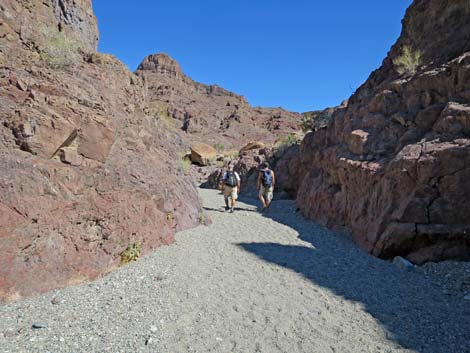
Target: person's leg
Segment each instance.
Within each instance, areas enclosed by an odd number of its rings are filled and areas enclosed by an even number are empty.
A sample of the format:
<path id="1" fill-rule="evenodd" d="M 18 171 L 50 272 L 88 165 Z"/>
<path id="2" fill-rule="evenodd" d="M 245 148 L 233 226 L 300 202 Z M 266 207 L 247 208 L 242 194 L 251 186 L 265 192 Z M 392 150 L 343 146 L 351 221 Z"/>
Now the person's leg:
<path id="1" fill-rule="evenodd" d="M 236 187 L 233 187 L 231 194 L 231 211 L 233 214 L 237 198 L 238 194 L 237 196 L 237 191 Z"/>
<path id="2" fill-rule="evenodd" d="M 236 201 L 237 200 L 233 198 L 232 200 L 231 209 L 232 213 L 233 212 L 235 207 Z"/>
<path id="3" fill-rule="evenodd" d="M 225 206 L 226 204 L 225 210 L 228 211 L 230 207 L 229 206 L 229 199 L 230 193 L 227 186 L 225 186 L 223 190 L 224 196 Z"/>
<path id="4" fill-rule="evenodd" d="M 266 208 L 269 209 L 271 202 L 273 198 L 273 190 L 271 186 L 270 188 L 268 188 L 265 196 L 266 202 Z"/>
<path id="5" fill-rule="evenodd" d="M 259 198 L 261 202 L 262 206 L 262 210 L 264 210 L 266 207 L 266 203 L 264 197 L 264 189 L 262 185 L 259 192 Z"/>

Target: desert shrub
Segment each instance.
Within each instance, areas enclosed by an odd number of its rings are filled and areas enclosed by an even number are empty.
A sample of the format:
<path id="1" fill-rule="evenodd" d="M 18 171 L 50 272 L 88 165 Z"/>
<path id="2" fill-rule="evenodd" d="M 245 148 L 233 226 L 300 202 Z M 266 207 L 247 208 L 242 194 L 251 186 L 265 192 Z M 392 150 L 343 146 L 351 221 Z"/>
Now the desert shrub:
<path id="1" fill-rule="evenodd" d="M 239 150 L 232 150 L 234 149 L 226 151 L 223 152 L 223 156 L 231 159 L 235 158 L 239 156 Z"/>
<path id="2" fill-rule="evenodd" d="M 213 146 L 218 152 L 224 151 L 225 150 L 225 146 L 223 144 L 217 143 Z"/>
<path id="3" fill-rule="evenodd" d="M 289 147 L 297 143 L 299 141 L 298 140 L 294 134 L 288 134 L 284 136 L 277 140 L 274 146 L 275 154 L 276 155 L 278 156 L 283 154 Z"/>
<path id="4" fill-rule="evenodd" d="M 121 254 L 121 265 L 124 265 L 130 262 L 135 261 L 139 258 L 142 252 L 142 248 L 140 244 L 136 243 L 131 243 Z"/>
<path id="5" fill-rule="evenodd" d="M 46 28 L 42 30 L 45 41 L 44 47 L 40 49 L 40 53 L 42 60 L 46 62 L 52 69 L 63 69 L 67 67 L 77 60 L 79 56 L 80 42 L 74 38 L 71 34 L 66 34 L 65 32 L 61 32 L 53 28 Z"/>
<path id="6" fill-rule="evenodd" d="M 149 106 L 151 114 L 161 119 L 172 121 L 173 120 L 170 116 L 168 112 L 168 107 L 165 103 L 161 103 L 157 101 L 149 103 Z"/>
<path id="7" fill-rule="evenodd" d="M 199 225 L 200 224 L 206 225 L 209 220 L 209 218 L 205 212 L 204 211 L 200 211 L 198 218 Z"/>
<path id="8" fill-rule="evenodd" d="M 315 111 L 307 112 L 303 113 L 301 119 L 300 126 L 303 132 L 306 133 L 309 131 L 315 131 L 320 129 L 326 127 L 332 118 L 332 112 L 328 110 L 322 111 Z"/>
<path id="9" fill-rule="evenodd" d="M 192 163 L 190 159 L 186 159 L 180 159 L 179 162 L 179 167 L 182 172 L 186 175 L 188 175 L 190 174 L 191 166 Z"/>
<path id="10" fill-rule="evenodd" d="M 312 123 L 312 119 L 310 115 L 307 114 L 309 113 L 303 113 L 302 116 L 301 120 L 299 124 L 301 129 L 304 133 L 306 133 L 313 130 Z"/>
<path id="11" fill-rule="evenodd" d="M 412 49 L 410 46 L 403 46 L 402 50 L 402 54 L 393 60 L 393 63 L 396 70 L 400 75 L 407 74 L 414 74 L 419 67 L 422 63 L 422 52 L 418 50 L 414 51 Z"/>

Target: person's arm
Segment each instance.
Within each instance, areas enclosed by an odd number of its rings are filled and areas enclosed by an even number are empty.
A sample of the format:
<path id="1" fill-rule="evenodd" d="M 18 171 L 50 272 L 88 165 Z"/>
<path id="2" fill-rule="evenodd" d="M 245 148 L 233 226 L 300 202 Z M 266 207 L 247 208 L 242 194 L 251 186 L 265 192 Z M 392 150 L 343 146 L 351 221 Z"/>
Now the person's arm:
<path id="1" fill-rule="evenodd" d="M 270 171 L 272 172 L 272 185 L 274 191 L 275 183 L 275 175 L 274 171 Z"/>
<path id="2" fill-rule="evenodd" d="M 238 173 L 236 173 L 237 183 L 238 193 L 240 193 L 241 187 L 240 189 L 241 183 L 241 179 Z"/>
<path id="3" fill-rule="evenodd" d="M 261 182 L 261 172 L 258 173 L 257 185 L 257 189 L 258 191 L 260 190 Z"/>

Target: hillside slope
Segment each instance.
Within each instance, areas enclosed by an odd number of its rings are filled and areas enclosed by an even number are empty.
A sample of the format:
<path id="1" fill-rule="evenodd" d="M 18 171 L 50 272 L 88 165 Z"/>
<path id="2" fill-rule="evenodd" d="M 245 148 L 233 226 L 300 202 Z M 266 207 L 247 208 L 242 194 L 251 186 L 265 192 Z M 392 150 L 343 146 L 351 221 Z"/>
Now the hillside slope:
<path id="1" fill-rule="evenodd" d="M 227 149 L 234 148 L 238 149 L 253 140 L 259 140 L 269 144 L 290 133 L 298 132 L 301 115 L 297 113 L 289 112 L 281 108 L 273 108 L 251 107 L 243 96 L 236 94 L 216 85 L 208 85 L 197 82 L 185 75 L 177 62 L 166 54 L 153 54 L 145 58 L 137 69 L 136 74 L 144 80 L 147 90 L 146 100 L 150 110 L 150 114 L 164 119 L 168 125 L 180 133 L 183 140 L 189 145 L 196 142 L 203 142 L 212 145 L 220 145 Z"/>

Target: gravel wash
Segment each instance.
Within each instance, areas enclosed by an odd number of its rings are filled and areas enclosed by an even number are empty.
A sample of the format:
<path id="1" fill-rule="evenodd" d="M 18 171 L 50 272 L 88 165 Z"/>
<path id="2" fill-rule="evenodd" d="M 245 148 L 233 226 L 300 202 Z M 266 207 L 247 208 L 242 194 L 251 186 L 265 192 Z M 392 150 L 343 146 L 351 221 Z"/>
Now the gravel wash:
<path id="1" fill-rule="evenodd" d="M 140 260 L 113 272 L 95 281 L 55 291 L 0 307 L 0 352 L 246 352 L 371 353 L 383 352 L 470 353 L 470 301 L 443 289 L 436 281 L 417 270 L 400 270 L 391 263 L 370 256 L 359 249 L 346 237 L 304 219 L 298 214 L 293 201 L 275 200 L 268 214 L 259 214 L 255 200 L 246 199 L 238 203 L 234 214 L 222 212 L 223 198 L 217 191 L 200 189 L 207 214 L 214 223 L 178 233 L 174 245 L 160 248 Z"/>

